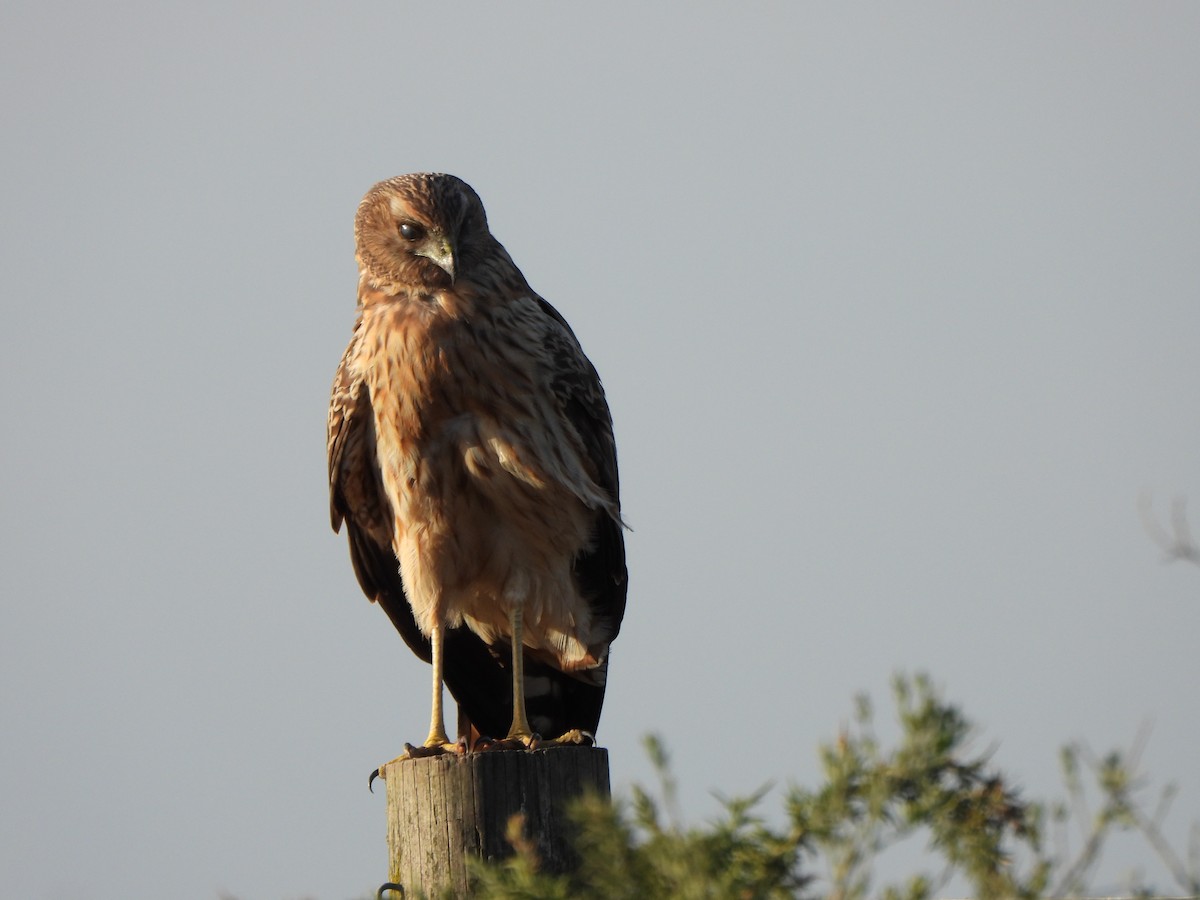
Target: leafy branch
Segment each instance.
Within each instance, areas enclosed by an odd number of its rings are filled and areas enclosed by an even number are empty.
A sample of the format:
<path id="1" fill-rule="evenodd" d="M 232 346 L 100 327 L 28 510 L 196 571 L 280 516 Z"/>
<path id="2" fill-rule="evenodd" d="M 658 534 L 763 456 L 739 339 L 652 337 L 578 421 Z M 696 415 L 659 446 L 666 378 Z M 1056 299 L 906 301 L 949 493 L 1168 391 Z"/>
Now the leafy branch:
<path id="1" fill-rule="evenodd" d="M 1170 845 L 1161 829 L 1174 789 L 1164 788 L 1153 813 L 1147 813 L 1142 798 L 1149 785 L 1137 771 L 1146 734 L 1140 734 L 1129 752 L 1097 757 L 1082 744 L 1068 745 L 1061 754 L 1068 799 L 1048 808 L 1064 851 L 1056 858 L 1042 849 L 1046 806 L 1025 801 L 983 753 L 970 752 L 973 728 L 959 708 L 942 700 L 926 676 L 896 677 L 893 687 L 902 734 L 895 748 L 884 749 L 873 732 L 871 703 L 858 697 L 853 724 L 819 750 L 825 782 L 814 791 L 793 786 L 785 795 L 786 825 L 774 827 L 756 812 L 767 792 L 767 787 L 746 798 L 722 799 L 722 815 L 703 828 L 682 825 L 667 753 L 660 739 L 649 737 L 644 743 L 659 780 L 657 795 L 635 786 L 630 800 L 582 799 L 573 810 L 581 867 L 569 876 L 540 873 L 534 846 L 522 838 L 518 819 L 509 834 L 516 852 L 507 861 L 473 866 L 475 894 L 501 900 L 598 900 L 670 897 L 687 900 L 771 900 L 820 896 L 841 900 L 860 900 L 873 893 L 887 900 L 926 900 L 958 874 L 978 899 L 1085 896 L 1108 839 L 1115 831 L 1139 832 L 1185 893 L 1200 896 L 1200 828 L 1195 828 L 1186 862 Z M 935 875 L 923 872 L 872 892 L 874 864 L 887 847 L 921 834 L 942 869 Z M 1083 832 L 1082 847 L 1073 857 L 1064 850 L 1072 822 Z M 1085 779 L 1100 796 L 1096 813 L 1091 813 Z M 1151 886 L 1134 883 L 1133 893 L 1150 897 Z"/>

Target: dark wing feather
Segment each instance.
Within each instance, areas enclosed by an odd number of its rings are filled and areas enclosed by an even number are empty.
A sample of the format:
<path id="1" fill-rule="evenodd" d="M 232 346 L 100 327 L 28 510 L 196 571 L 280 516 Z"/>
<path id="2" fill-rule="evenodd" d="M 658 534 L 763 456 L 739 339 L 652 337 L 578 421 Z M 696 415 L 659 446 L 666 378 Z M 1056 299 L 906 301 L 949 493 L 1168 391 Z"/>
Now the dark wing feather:
<path id="1" fill-rule="evenodd" d="M 553 364 L 551 386 L 567 419 L 575 431 L 585 452 L 592 479 L 611 497 L 612 509 L 596 509 L 594 541 L 574 562 L 574 574 L 583 596 L 590 605 L 594 621 L 603 624 L 605 637 L 610 641 L 618 635 L 625 610 L 628 582 L 622 522 L 619 517 L 619 475 L 611 415 L 598 373 L 586 356 L 568 323 L 549 302 L 535 295 L 540 307 L 560 327 L 551 330 L 547 342 Z M 571 725 L 594 733 L 598 723 L 603 702 L 604 688 L 572 680 L 567 687 L 575 719 L 587 723 Z"/>

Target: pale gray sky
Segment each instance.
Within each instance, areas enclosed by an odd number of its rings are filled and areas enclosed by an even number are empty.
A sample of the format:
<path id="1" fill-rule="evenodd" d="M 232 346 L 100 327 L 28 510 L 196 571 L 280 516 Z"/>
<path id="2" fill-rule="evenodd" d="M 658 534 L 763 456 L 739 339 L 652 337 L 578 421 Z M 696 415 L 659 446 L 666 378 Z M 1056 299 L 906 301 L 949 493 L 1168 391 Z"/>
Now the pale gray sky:
<path id="1" fill-rule="evenodd" d="M 1200 53 L 1200 7 L 1192 4 L 961 5 L 605 4 L 601 16 L 574 5 L 15 3 L 0 11 L 2 352 L 8 430 L 1 480 L 0 896 L 30 898 L 353 898 L 374 889 L 386 872 L 383 798 L 365 792 L 366 772 L 424 732 L 427 674 L 354 582 L 344 541 L 328 530 L 323 433 L 330 379 L 352 327 L 355 285 L 351 227 L 357 200 L 376 180 L 411 170 L 449 170 L 479 190 L 494 228 L 534 286 L 567 316 L 603 376 L 618 428 L 632 587 L 600 735 L 618 788 L 650 777 L 638 738 L 651 730 L 666 736 L 691 818 L 716 810 L 708 791 L 747 792 L 767 781 L 817 784 L 816 743 L 835 735 L 862 689 L 884 703 L 893 670 L 928 670 L 982 727 L 980 743 L 1036 797 L 1058 795 L 1057 746 L 1074 737 L 1106 750 L 1154 724 L 1144 768 L 1181 789 L 1167 829 L 1178 845 L 1199 811 L 1200 569 L 1161 564 L 1136 515 L 1139 491 L 1190 495 L 1200 530 Z M 1150 861 L 1138 844 L 1119 844 L 1114 872 Z"/>

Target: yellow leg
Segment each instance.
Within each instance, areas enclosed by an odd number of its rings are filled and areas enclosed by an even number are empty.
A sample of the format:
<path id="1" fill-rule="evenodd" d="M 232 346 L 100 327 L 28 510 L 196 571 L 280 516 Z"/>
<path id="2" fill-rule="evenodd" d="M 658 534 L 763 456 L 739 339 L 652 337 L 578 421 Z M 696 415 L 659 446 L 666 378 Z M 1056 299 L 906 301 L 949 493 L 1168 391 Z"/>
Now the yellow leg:
<path id="1" fill-rule="evenodd" d="M 534 734 L 528 720 L 525 701 L 522 609 L 518 608 L 511 612 L 509 618 L 512 647 L 512 676 L 513 720 L 508 734 L 503 741 L 490 741 L 476 747 L 483 751 L 524 749 L 531 750 L 554 746 L 594 746 L 594 737 L 589 733 L 574 729 L 552 741 L 545 741 L 538 735 Z"/>
<path id="2" fill-rule="evenodd" d="M 431 635 L 433 680 L 430 733 L 424 744 L 425 748 L 446 747 L 451 744 L 446 732 L 443 713 L 443 655 L 444 629 L 440 623 L 435 623 L 432 627 Z"/>
<path id="3" fill-rule="evenodd" d="M 369 787 L 375 778 L 384 775 L 387 766 L 409 759 L 438 755 L 449 752 L 458 753 L 467 752 L 466 742 L 452 743 L 446 733 L 443 711 L 443 662 L 444 627 L 440 624 L 435 624 L 432 628 L 430 637 L 432 653 L 431 658 L 433 677 L 430 732 L 423 745 L 419 748 L 405 742 L 405 753 L 388 763 L 382 765 L 370 774 Z"/>
<path id="4" fill-rule="evenodd" d="M 528 745 L 534 739 L 526 714 L 523 669 L 523 640 L 522 609 L 518 604 L 510 614 L 510 622 L 512 649 L 512 676 L 513 718 L 511 727 L 506 740 L 517 740 Z"/>

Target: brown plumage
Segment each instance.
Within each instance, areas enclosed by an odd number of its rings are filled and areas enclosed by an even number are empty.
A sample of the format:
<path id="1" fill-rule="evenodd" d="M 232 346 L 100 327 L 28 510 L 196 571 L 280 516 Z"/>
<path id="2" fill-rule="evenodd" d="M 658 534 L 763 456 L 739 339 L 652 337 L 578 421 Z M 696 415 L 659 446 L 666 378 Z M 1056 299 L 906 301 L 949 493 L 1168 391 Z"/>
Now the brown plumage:
<path id="1" fill-rule="evenodd" d="M 482 203 L 468 184 L 449 174 L 414 174 L 379 183 L 362 200 L 354 226 L 359 267 L 358 320 L 333 384 L 328 437 L 332 521 L 335 531 L 346 521 L 354 570 L 367 597 L 379 602 L 411 648 L 435 667 L 428 749 L 448 746 L 441 713 L 442 676 L 476 731 L 530 743 L 534 731 L 550 737 L 574 730 L 594 733 L 600 714 L 610 649 L 623 617 L 627 585 L 613 428 L 599 378 L 563 318 L 533 290 L 488 228 Z M 513 652 L 513 634 L 524 652 Z"/>

